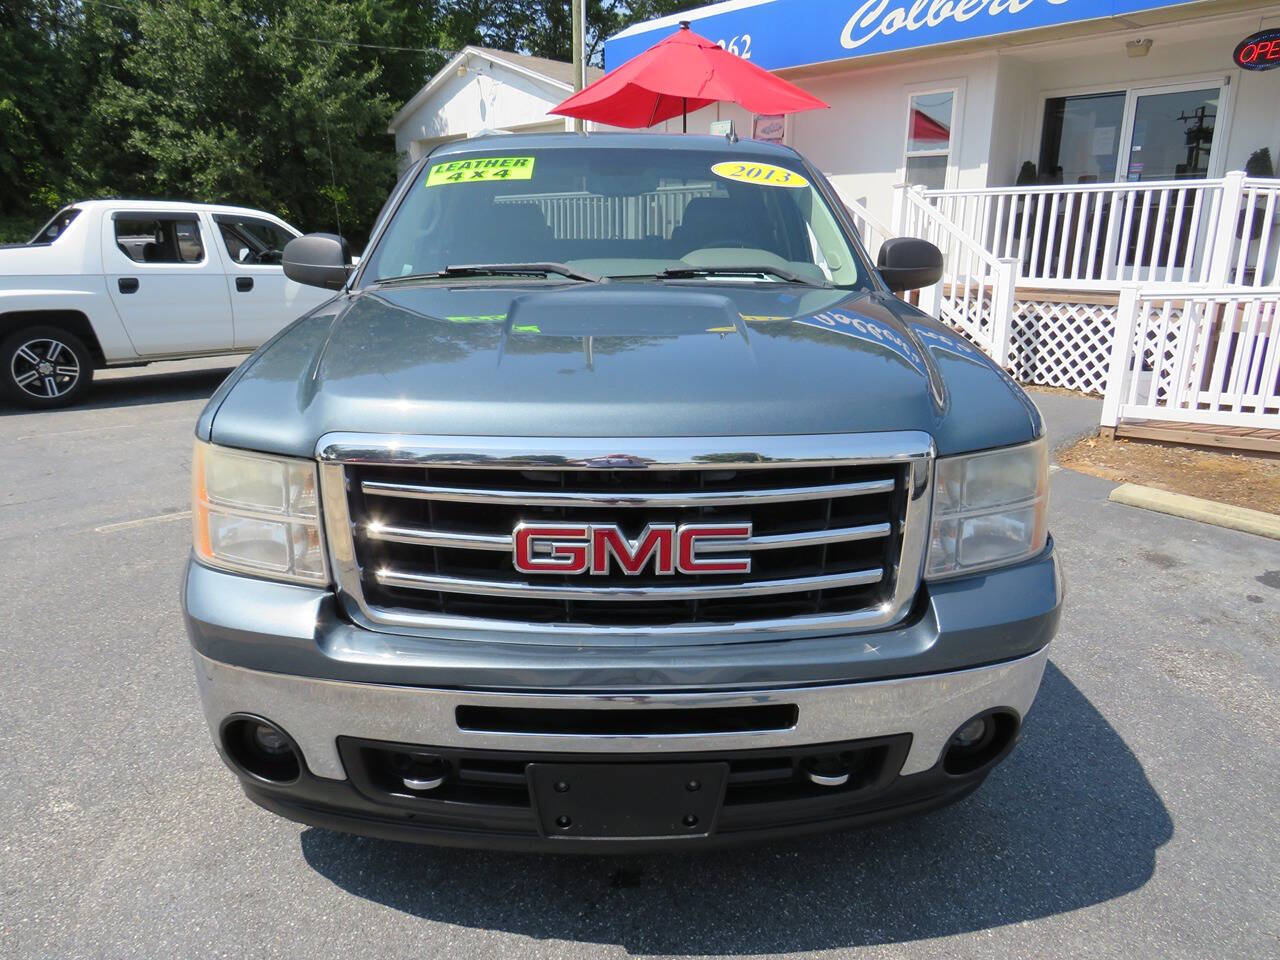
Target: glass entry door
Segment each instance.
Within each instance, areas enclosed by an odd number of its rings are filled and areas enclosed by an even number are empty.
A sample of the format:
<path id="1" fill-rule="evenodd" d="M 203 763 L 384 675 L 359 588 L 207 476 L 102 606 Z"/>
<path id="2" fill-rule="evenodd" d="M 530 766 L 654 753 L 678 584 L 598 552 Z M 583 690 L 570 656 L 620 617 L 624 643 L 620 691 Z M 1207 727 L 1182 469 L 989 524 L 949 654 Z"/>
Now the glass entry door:
<path id="1" fill-rule="evenodd" d="M 1040 183 L 1063 184 L 1106 183 L 1115 181 L 1120 137 L 1124 122 L 1127 93 L 1121 90 L 1081 95 L 1048 98 L 1046 102 L 1038 178 Z"/>
<path id="2" fill-rule="evenodd" d="M 1189 89 L 1137 90 L 1130 93 L 1132 105 L 1128 112 L 1129 119 L 1123 165 L 1116 179 L 1130 182 L 1204 178 L 1211 175 L 1216 123 L 1223 93 L 1220 84 Z"/>
<path id="3" fill-rule="evenodd" d="M 1215 167 L 1215 133 L 1226 89 L 1215 83 L 1191 83 L 1050 97 L 1046 99 L 1037 179 L 1040 184 L 1071 184 L 1196 179 L 1222 175 Z"/>

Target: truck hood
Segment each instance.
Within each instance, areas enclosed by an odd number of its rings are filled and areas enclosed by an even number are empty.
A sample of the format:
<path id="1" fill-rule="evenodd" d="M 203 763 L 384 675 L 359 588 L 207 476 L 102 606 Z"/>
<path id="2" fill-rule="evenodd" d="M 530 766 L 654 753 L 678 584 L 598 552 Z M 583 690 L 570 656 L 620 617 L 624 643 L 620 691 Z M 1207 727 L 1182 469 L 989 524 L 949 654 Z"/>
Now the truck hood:
<path id="1" fill-rule="evenodd" d="M 335 300 L 298 321 L 252 356 L 210 401 L 198 430 L 216 443 L 289 455 L 312 456 L 319 438 L 330 432 L 472 436 L 731 436 L 920 430 L 932 435 L 940 454 L 1028 441 L 1043 431 L 1038 412 L 1008 376 L 965 340 L 887 294 L 813 289 L 784 284 L 668 283 L 553 286 L 514 283 L 504 287 L 467 285 L 384 287 Z"/>

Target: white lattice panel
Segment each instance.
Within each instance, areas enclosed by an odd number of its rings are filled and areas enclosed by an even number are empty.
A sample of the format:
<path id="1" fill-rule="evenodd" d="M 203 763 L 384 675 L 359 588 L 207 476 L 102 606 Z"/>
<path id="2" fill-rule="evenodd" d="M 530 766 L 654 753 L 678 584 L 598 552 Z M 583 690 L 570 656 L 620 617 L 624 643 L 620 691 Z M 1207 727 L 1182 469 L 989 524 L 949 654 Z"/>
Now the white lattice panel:
<path id="1" fill-rule="evenodd" d="M 991 321 L 992 301 L 989 290 L 972 289 L 966 299 L 962 289 L 958 288 L 953 295 L 943 297 L 939 304 L 941 321 L 985 349 L 991 342 Z"/>
<path id="2" fill-rule="evenodd" d="M 1183 308 L 1181 304 L 1171 307 L 1166 316 L 1162 311 L 1160 304 L 1141 301 L 1139 305 L 1140 312 L 1144 307 L 1147 313 L 1146 324 L 1139 324 L 1140 329 L 1145 328 L 1145 335 L 1139 332 L 1138 337 L 1145 337 L 1140 375 L 1143 379 L 1154 379 L 1156 383 L 1156 399 L 1162 403 L 1166 402 L 1173 386 L 1172 382 L 1184 344 Z M 1193 361 L 1184 371 L 1190 382 L 1199 376 L 1200 371 Z"/>
<path id="3" fill-rule="evenodd" d="M 1107 304 L 1076 303 L 1059 300 L 1015 300 L 1011 338 L 1011 367 L 1014 378 L 1021 382 L 1072 389 L 1100 395 L 1105 388 L 1116 319 L 1116 306 Z"/>

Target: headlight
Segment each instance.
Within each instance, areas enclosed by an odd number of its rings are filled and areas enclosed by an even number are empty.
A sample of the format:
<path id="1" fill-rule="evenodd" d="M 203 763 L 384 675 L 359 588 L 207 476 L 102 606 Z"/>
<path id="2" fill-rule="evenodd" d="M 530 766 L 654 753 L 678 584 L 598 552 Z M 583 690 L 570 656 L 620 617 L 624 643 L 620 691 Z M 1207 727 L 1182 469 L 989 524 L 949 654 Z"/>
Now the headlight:
<path id="1" fill-rule="evenodd" d="M 926 575 L 935 579 L 1017 562 L 1042 552 L 1047 540 L 1048 462 L 1046 442 L 1043 438 L 1026 445 L 968 455 L 940 458 L 936 465 L 931 528 Z"/>
<path id="2" fill-rule="evenodd" d="M 310 461 L 233 450 L 196 441 L 193 454 L 193 539 L 196 556 L 208 565 L 283 580 L 312 584 L 327 584 L 328 578 L 318 504 L 316 464 Z"/>

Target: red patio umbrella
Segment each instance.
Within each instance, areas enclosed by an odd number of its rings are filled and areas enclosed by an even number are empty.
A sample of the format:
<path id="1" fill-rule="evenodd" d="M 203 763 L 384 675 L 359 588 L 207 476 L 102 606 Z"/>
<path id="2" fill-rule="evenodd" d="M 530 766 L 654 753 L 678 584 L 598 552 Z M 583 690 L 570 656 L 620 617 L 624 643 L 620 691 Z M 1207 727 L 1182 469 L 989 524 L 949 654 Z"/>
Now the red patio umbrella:
<path id="1" fill-rule="evenodd" d="M 732 101 L 757 114 L 784 114 L 829 106 L 794 85 L 725 50 L 712 41 L 692 32 L 684 21 L 680 29 L 553 108 L 548 112 L 620 127 L 643 128 L 719 101 Z"/>

